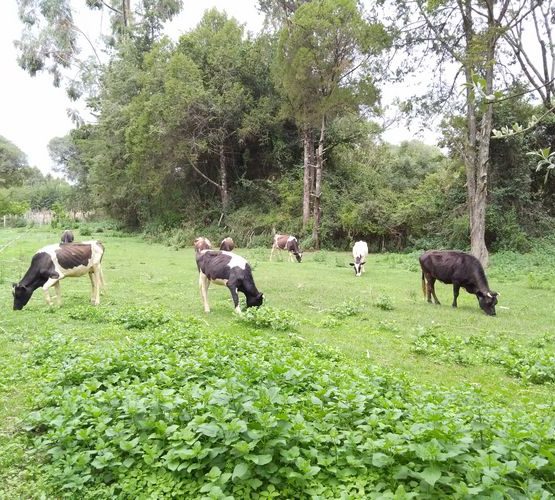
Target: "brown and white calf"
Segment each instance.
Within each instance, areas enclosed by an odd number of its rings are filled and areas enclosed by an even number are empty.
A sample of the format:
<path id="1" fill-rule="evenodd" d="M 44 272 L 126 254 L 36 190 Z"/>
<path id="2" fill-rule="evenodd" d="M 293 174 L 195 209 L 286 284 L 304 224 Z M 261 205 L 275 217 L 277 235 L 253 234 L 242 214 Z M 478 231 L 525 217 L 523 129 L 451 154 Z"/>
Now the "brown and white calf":
<path id="1" fill-rule="evenodd" d="M 476 257 L 461 251 L 442 251 L 432 250 L 424 253 L 419 257 L 422 273 L 422 290 L 428 301 L 432 303 L 432 296 L 436 304 L 440 304 L 435 293 L 435 279 L 447 284 L 453 284 L 453 290 L 454 298 L 452 306 L 457 308 L 457 300 L 461 286 L 469 293 L 475 294 L 478 300 L 480 308 L 488 315 L 496 315 L 495 306 L 498 301 L 498 293 L 491 291 L 483 268 L 480 262 Z"/>
<path id="2" fill-rule="evenodd" d="M 61 304 L 61 293 L 59 281 L 67 277 L 76 277 L 88 274 L 92 284 L 91 301 L 94 305 L 98 305 L 100 301 L 100 288 L 104 283 L 102 274 L 101 263 L 104 252 L 104 246 L 98 241 L 88 241 L 80 243 L 70 243 L 49 245 L 38 250 L 34 255 L 29 268 L 19 283 L 13 284 L 14 310 L 20 310 L 26 305 L 37 288 L 42 287 L 47 303 L 52 304 L 49 292 L 50 287 L 55 286 L 58 304 Z"/>
<path id="3" fill-rule="evenodd" d="M 231 252 L 235 247 L 234 241 L 233 241 L 231 237 L 227 237 L 222 240 L 222 241 L 220 245 L 220 250 L 227 251 Z"/>
<path id="4" fill-rule="evenodd" d="M 197 253 L 203 250 L 212 249 L 212 245 L 209 239 L 205 237 L 197 237 L 194 241 L 194 246 L 195 250 Z"/>
<path id="5" fill-rule="evenodd" d="M 68 243 L 72 243 L 74 240 L 74 236 L 72 231 L 70 230 L 64 230 L 61 237 L 61 243 L 63 244 Z"/>
<path id="6" fill-rule="evenodd" d="M 272 248 L 270 257 L 270 261 L 272 260 L 274 252 L 276 249 L 288 251 L 289 253 L 289 260 L 293 261 L 293 255 L 299 263 L 302 261 L 302 253 L 299 248 L 298 242 L 296 237 L 291 235 L 285 234 L 276 234 L 274 236 Z"/>
<path id="7" fill-rule="evenodd" d="M 263 301 L 263 294 L 257 290 L 252 274 L 251 268 L 247 261 L 242 257 L 231 252 L 208 250 L 204 250 L 196 254 L 196 260 L 199 273 L 199 286 L 205 313 L 210 312 L 207 295 L 208 288 L 211 282 L 218 284 L 227 286 L 231 294 L 236 312 L 241 313 L 239 302 L 238 291 L 245 295 L 247 307 L 260 306 Z"/>

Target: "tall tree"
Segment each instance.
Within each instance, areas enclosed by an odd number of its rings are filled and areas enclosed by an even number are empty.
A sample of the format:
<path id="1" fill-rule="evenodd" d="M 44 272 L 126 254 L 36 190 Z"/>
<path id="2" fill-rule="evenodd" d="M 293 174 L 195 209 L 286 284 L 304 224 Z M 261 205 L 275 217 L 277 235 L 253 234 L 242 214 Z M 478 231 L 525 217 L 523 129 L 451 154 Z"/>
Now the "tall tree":
<path id="1" fill-rule="evenodd" d="M 280 84 L 286 97 L 289 111 L 295 119 L 302 133 L 305 155 L 304 165 L 303 224 L 307 225 L 310 196 L 313 202 L 312 212 L 313 226 L 313 245 L 319 249 L 320 236 L 322 181 L 326 147 L 326 130 L 329 122 L 337 116 L 364 106 L 370 107 L 376 103 L 378 96 L 371 69 L 376 69 L 375 58 L 390 41 L 381 24 L 366 22 L 355 0 L 320 0 L 300 5 L 290 19 L 290 25 L 281 32 L 276 72 Z M 313 136 L 311 131 L 316 131 L 318 139 L 313 162 L 311 162 Z M 309 165 L 313 165 L 313 176 L 308 171 Z"/>
<path id="2" fill-rule="evenodd" d="M 54 85 L 58 87 L 64 82 L 68 96 L 73 99 L 96 94 L 101 72 L 101 49 L 117 46 L 124 39 L 131 39 L 143 52 L 149 50 L 153 43 L 160 37 L 164 22 L 170 20 L 181 10 L 183 0 L 160 0 L 155 2 L 145 0 L 86 0 L 86 6 L 93 11 L 102 11 L 110 18 L 111 29 L 109 33 L 103 33 L 103 42 L 89 39 L 84 30 L 77 21 L 72 0 L 17 0 L 19 8 L 19 15 L 24 27 L 21 37 L 15 44 L 18 51 L 18 64 L 32 76 L 40 72 L 45 71 L 52 75 Z"/>
<path id="3" fill-rule="evenodd" d="M 416 0 L 418 19 L 412 18 L 411 29 L 405 32 L 406 47 L 414 49 L 417 44 L 427 55 L 436 54 L 438 69 L 450 68 L 433 81 L 445 83 L 440 98 L 444 105 L 449 100 L 455 100 L 454 91 L 461 74 L 465 90 L 462 105 L 466 118 L 465 135 L 460 144 L 459 153 L 464 162 L 466 173 L 467 202 L 470 225 L 471 252 L 486 266 L 489 258 L 485 238 L 485 227 L 488 186 L 488 169 L 490 140 L 492 129 L 495 78 L 498 67 L 497 52 L 500 38 L 506 30 L 526 13 L 527 0 L 448 0 L 440 3 Z M 413 12 L 413 2 L 396 2 L 396 6 L 405 14 Z"/>

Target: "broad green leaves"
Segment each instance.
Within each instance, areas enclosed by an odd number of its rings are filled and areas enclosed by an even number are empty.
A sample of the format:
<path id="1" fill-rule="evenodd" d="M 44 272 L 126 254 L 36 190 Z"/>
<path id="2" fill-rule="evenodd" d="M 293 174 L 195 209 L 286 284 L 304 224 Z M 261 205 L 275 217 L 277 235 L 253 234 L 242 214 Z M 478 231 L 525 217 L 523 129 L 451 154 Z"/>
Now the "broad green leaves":
<path id="1" fill-rule="evenodd" d="M 360 369 L 332 350 L 288 336 L 248 334 L 234 327 L 230 333 L 209 332 L 195 320 L 184 321 L 153 309 L 153 322 L 145 322 L 147 310 L 100 311 L 84 307 L 73 314 L 73 320 L 92 321 L 99 325 L 142 325 L 133 330 L 133 340 L 119 347 L 110 346 L 100 350 L 93 345 L 76 344 L 56 334 L 44 333 L 44 341 L 27 362 L 47 378 L 25 427 L 39 456 L 47 458 L 37 465 L 50 495 L 63 490 L 69 494 L 101 497 L 130 495 L 163 496 L 168 492 L 188 499 L 205 495 L 217 498 L 280 497 L 297 498 L 307 494 L 328 498 L 354 497 L 411 498 L 418 496 L 495 495 L 520 496 L 530 493 L 546 496 L 554 493 L 550 478 L 555 470 L 555 442 L 553 414 L 500 408 L 478 397 L 474 392 L 450 392 L 424 389 L 372 369 Z"/>

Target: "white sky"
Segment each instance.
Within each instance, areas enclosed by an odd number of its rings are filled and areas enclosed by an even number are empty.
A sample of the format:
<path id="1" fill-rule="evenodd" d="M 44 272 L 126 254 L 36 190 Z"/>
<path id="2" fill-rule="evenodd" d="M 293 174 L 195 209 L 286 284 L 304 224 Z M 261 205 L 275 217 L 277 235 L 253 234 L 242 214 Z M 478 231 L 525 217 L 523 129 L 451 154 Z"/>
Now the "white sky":
<path id="1" fill-rule="evenodd" d="M 74 108 L 78 106 L 66 97 L 64 88 L 54 88 L 50 74 L 40 74 L 32 78 L 17 65 L 17 56 L 13 41 L 19 38 L 23 28 L 17 16 L 17 4 L 15 0 L 0 0 L 0 72 L 1 76 L 0 101 L 0 134 L 18 146 L 27 156 L 29 164 L 37 167 L 44 173 L 50 172 L 53 166 L 47 151 L 47 144 L 52 138 L 66 135 L 74 127 L 67 115 L 67 108 Z M 257 2 L 253 0 L 184 0 L 181 15 L 168 25 L 167 33 L 176 40 L 179 35 L 193 28 L 200 20 L 205 10 L 214 7 L 224 11 L 246 25 L 246 29 L 252 32 L 260 31 L 264 18 L 256 9 Z M 92 15 L 84 5 L 84 0 L 74 0 L 74 5 L 83 5 L 77 13 L 77 23 L 93 41 L 99 34 L 106 19 L 98 15 Z M 385 140 L 394 143 L 413 138 L 414 134 L 404 128 L 393 128 L 384 135 Z M 423 135 L 427 142 L 434 143 L 433 134 L 429 132 Z M 84 21 L 79 20 L 79 14 L 83 14 Z"/>

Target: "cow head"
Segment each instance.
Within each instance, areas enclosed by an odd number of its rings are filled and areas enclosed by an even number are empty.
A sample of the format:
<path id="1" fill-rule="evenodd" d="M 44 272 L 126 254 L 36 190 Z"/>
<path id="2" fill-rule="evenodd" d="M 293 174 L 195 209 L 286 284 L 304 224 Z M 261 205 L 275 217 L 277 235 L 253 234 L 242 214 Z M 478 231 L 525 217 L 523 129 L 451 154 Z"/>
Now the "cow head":
<path id="1" fill-rule="evenodd" d="M 246 295 L 247 308 L 250 307 L 258 307 L 262 305 L 264 297 L 263 293 L 258 293 L 258 294 L 254 296 Z"/>
<path id="2" fill-rule="evenodd" d="M 480 308 L 488 315 L 495 316 L 496 314 L 495 307 L 498 301 L 497 297 L 499 293 L 495 292 L 488 292 L 484 293 L 479 291 L 476 294 L 478 299 Z"/>
<path id="3" fill-rule="evenodd" d="M 26 286 L 13 283 L 12 288 L 12 293 L 14 297 L 14 301 L 13 310 L 21 310 L 29 301 L 32 295 L 34 290 Z"/>
<path id="4" fill-rule="evenodd" d="M 356 277 L 360 277 L 362 272 L 362 266 L 366 264 L 366 262 L 365 261 L 361 262 L 357 262 L 348 264 L 353 267 L 354 267 L 355 275 Z"/>
<path id="5" fill-rule="evenodd" d="M 302 254 L 303 256 L 302 252 L 297 252 L 299 253 L 294 253 L 296 259 L 299 264 L 302 260 Z"/>

